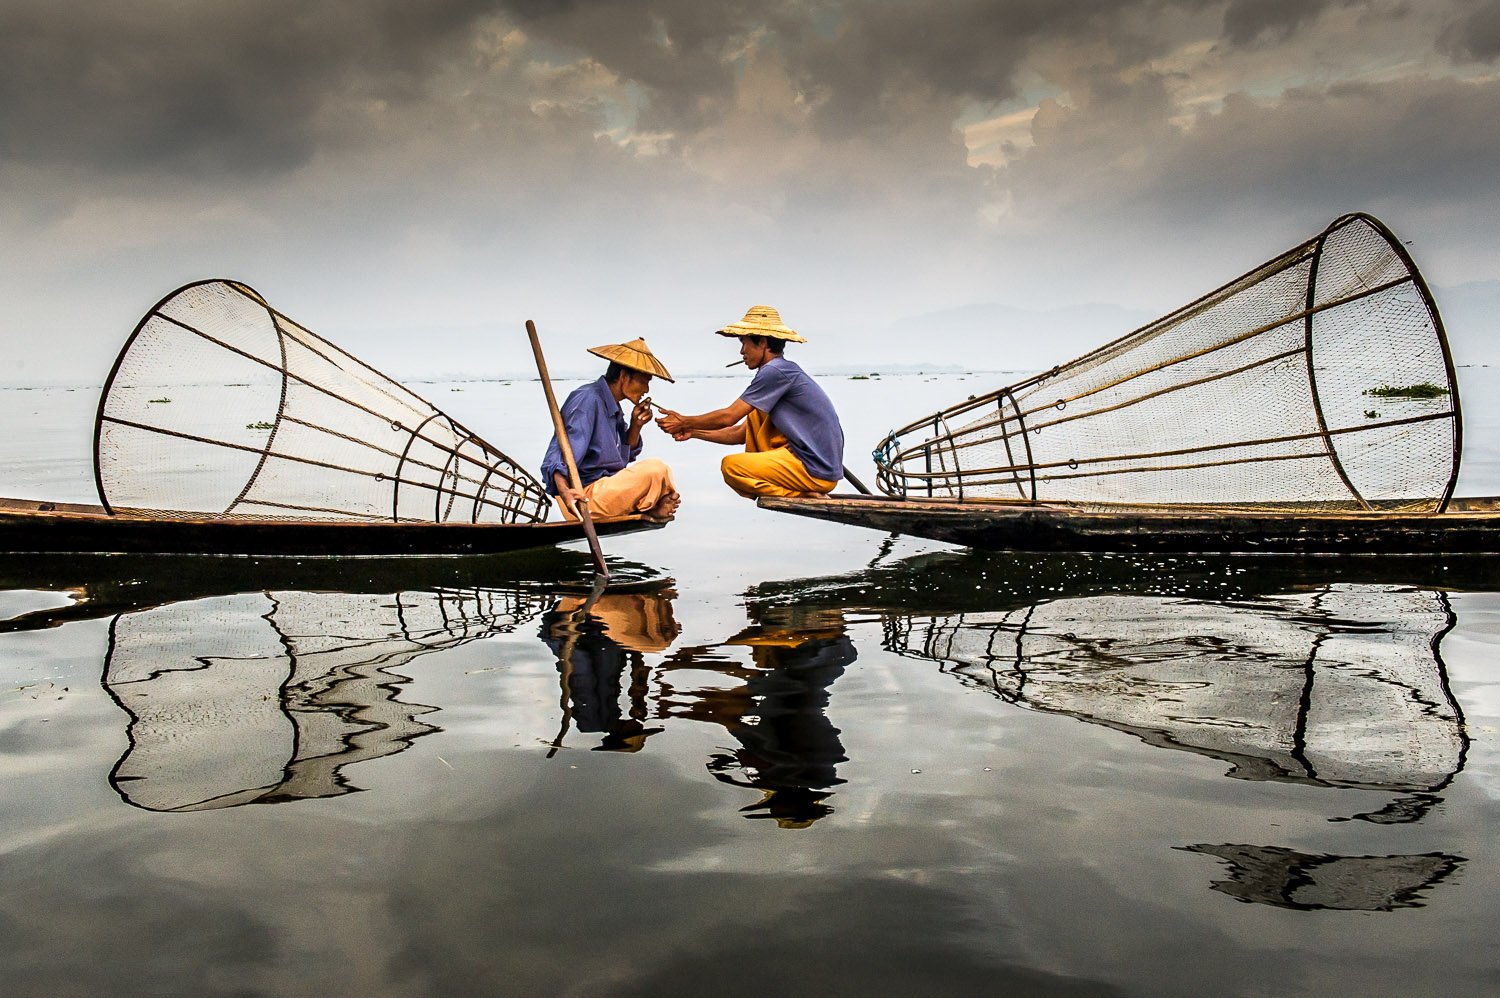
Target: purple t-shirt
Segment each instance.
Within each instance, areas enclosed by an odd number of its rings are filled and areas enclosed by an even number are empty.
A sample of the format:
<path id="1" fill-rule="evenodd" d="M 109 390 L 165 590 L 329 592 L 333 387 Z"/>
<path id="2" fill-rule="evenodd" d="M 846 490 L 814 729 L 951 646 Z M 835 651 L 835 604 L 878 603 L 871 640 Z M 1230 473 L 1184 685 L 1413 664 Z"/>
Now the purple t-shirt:
<path id="1" fill-rule="evenodd" d="M 741 395 L 742 400 L 766 415 L 778 430 L 787 437 L 791 451 L 803 464 L 809 474 L 822 480 L 836 482 L 842 478 L 844 436 L 835 409 L 823 389 L 795 363 L 782 357 L 777 357 L 758 368 L 750 385 Z"/>

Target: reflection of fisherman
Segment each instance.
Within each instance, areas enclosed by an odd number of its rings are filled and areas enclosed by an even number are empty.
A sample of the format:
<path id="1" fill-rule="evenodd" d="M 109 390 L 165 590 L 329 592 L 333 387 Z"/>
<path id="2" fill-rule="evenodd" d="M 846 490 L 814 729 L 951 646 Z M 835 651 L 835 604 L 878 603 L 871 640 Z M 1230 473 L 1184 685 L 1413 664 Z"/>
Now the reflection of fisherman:
<path id="1" fill-rule="evenodd" d="M 674 380 L 640 337 L 627 343 L 589 348 L 589 352 L 610 361 L 604 376 L 571 392 L 560 407 L 589 511 L 597 517 L 621 516 L 641 512 L 662 519 L 673 516 L 680 502 L 668 465 L 658 459 L 636 460 L 642 449 L 640 431 L 650 417 L 650 401 L 645 396 L 653 376 Z M 555 433 L 546 451 L 541 468 L 548 493 L 560 497 L 564 518 L 578 519 L 574 503 L 581 497 L 572 488 Z M 619 407 L 625 398 L 635 403 L 628 426 Z"/>
<path id="2" fill-rule="evenodd" d="M 616 751 L 638 751 L 648 736 L 663 729 L 645 727 L 647 675 L 643 654 L 664 652 L 681 630 L 672 614 L 671 598 L 676 594 L 669 590 L 655 594 L 606 593 L 591 602 L 578 598 L 565 598 L 542 618 L 542 637 L 558 657 L 564 688 L 565 727 L 571 720 L 580 732 L 605 734 L 597 750 Z M 620 698 L 628 669 L 628 712 L 622 714 Z"/>
<path id="3" fill-rule="evenodd" d="M 743 809 L 753 817 L 772 817 L 783 828 L 802 828 L 833 811 L 824 801 L 842 780 L 837 775 L 836 766 L 847 759 L 836 728 L 826 715 L 831 685 L 856 658 L 856 650 L 845 632 L 841 611 L 803 611 L 796 609 L 773 611 L 773 618 L 750 626 L 724 643 L 750 647 L 754 669 L 719 669 L 745 679 L 744 687 L 733 691 L 706 691 L 677 714 L 719 723 L 741 744 L 739 750 L 714 756 L 708 767 L 722 781 L 763 791 L 763 799 Z M 702 649 L 686 649 L 674 656 L 668 667 L 695 669 L 712 668 Z"/>
<path id="4" fill-rule="evenodd" d="M 778 311 L 766 306 L 754 306 L 742 320 L 717 331 L 721 335 L 740 339 L 740 355 L 755 375 L 750 385 L 729 407 L 690 417 L 665 409 L 656 424 L 679 441 L 694 438 L 730 445 L 743 445 L 745 452 L 728 456 L 720 464 L 725 482 L 742 496 L 820 496 L 831 492 L 842 475 L 844 437 L 838 416 L 826 393 L 800 366 L 782 356 L 786 341 L 806 342 L 804 338 L 781 323 Z"/>

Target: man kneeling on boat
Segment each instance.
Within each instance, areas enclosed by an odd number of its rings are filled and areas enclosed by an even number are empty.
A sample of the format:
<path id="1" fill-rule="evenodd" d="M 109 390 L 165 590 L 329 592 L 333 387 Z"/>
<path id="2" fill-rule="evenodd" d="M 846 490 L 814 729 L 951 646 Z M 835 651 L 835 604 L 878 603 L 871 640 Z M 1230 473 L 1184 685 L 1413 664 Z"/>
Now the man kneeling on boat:
<path id="1" fill-rule="evenodd" d="M 727 456 L 720 465 L 725 482 L 742 496 L 818 497 L 831 492 L 842 475 L 844 435 L 835 409 L 824 390 L 795 363 L 782 356 L 786 342 L 806 342 L 805 338 L 783 325 L 776 309 L 756 305 L 739 321 L 716 331 L 720 335 L 739 339 L 741 360 L 756 374 L 748 388 L 729 407 L 690 417 L 664 408 L 656 424 L 677 440 L 698 439 L 730 445 L 744 445 L 744 453 Z"/>
<path id="2" fill-rule="evenodd" d="M 583 489 L 581 493 L 573 490 L 556 435 L 552 437 L 540 468 L 548 493 L 559 498 L 564 518 L 578 520 L 576 504 L 580 498 L 586 499 L 590 513 L 597 518 L 643 513 L 657 519 L 672 518 L 680 502 L 669 467 L 659 459 L 636 460 L 642 449 L 641 430 L 651 417 L 651 404 L 646 395 L 653 375 L 673 381 L 665 366 L 653 355 L 642 338 L 625 343 L 590 348 L 588 352 L 610 362 L 604 376 L 569 393 L 560 409 Z M 635 404 L 627 427 L 620 405 L 626 398 Z"/>

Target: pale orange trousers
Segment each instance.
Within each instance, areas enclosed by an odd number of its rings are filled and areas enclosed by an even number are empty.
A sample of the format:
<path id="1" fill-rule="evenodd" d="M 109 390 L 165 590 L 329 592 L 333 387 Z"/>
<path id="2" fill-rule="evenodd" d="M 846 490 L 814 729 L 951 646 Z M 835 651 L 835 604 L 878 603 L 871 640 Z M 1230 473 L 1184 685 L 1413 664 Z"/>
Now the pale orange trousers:
<path id="1" fill-rule="evenodd" d="M 740 495 L 749 498 L 760 496 L 794 496 L 806 492 L 830 493 L 837 483 L 813 477 L 791 450 L 785 437 L 764 414 L 753 409 L 747 416 L 745 453 L 729 455 L 720 463 L 724 481 Z"/>
<path id="2" fill-rule="evenodd" d="M 616 473 L 597 480 L 584 488 L 584 495 L 588 498 L 589 511 L 592 517 L 622 516 L 650 510 L 667 494 L 675 492 L 675 486 L 669 466 L 659 459 L 650 458 L 633 463 Z M 568 510 L 566 505 L 558 501 L 564 519 L 577 519 Z"/>

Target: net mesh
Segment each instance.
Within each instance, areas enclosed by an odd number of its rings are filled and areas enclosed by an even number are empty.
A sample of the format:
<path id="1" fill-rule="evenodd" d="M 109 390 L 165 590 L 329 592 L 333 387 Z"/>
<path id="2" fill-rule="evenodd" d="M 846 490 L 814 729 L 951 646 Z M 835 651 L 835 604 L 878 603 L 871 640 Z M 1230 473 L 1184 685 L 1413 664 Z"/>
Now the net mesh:
<path id="1" fill-rule="evenodd" d="M 539 483 L 512 460 L 412 392 L 271 308 L 253 289 L 230 281 L 211 281 L 183 287 L 155 306 L 128 340 L 105 387 L 96 424 L 95 469 L 101 502 L 112 511 L 235 517 L 424 522 L 516 523 L 543 520 L 551 503 Z"/>
<path id="2" fill-rule="evenodd" d="M 1315 237 L 1204 297 L 1102 348 L 1044 374 L 966 401 L 892 432 L 875 451 L 878 485 L 888 494 L 910 498 L 1042 501 L 1106 508 L 1120 504 L 1173 504 L 1264 509 L 1442 511 L 1457 477 L 1461 435 L 1460 411 L 1447 342 L 1431 295 L 1405 250 L 1383 224 L 1368 215 L 1345 215 Z"/>

